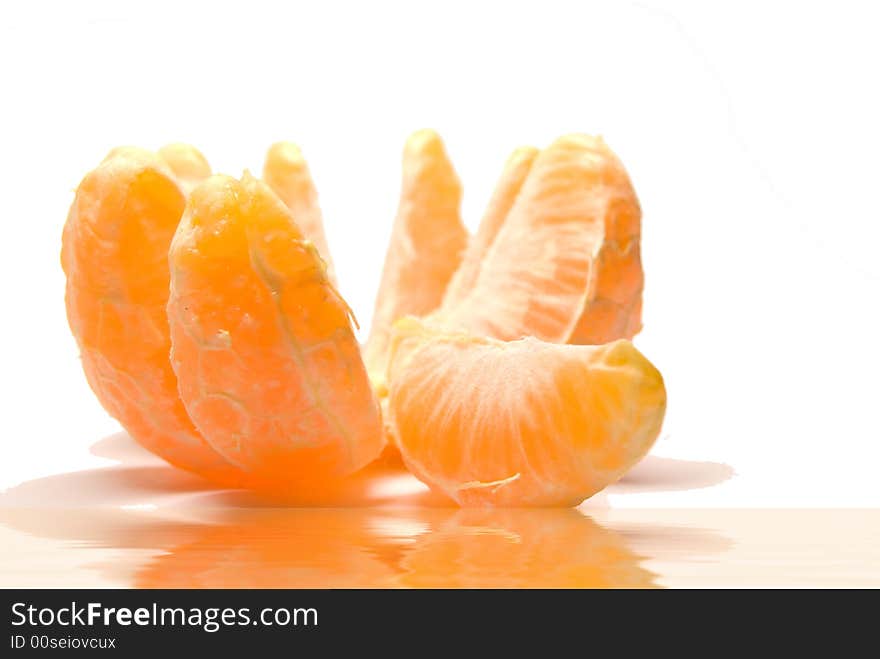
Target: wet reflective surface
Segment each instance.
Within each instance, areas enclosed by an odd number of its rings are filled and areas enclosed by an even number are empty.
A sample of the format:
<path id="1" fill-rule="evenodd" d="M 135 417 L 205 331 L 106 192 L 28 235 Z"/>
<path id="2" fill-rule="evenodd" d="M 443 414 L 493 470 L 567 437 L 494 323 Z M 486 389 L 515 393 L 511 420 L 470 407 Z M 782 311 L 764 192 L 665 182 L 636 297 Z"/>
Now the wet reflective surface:
<path id="1" fill-rule="evenodd" d="M 343 490 L 322 495 L 317 507 L 293 507 L 256 499 L 244 493 L 209 491 L 197 480 L 152 461 L 122 435 L 97 444 L 94 451 L 118 461 L 120 466 L 53 476 L 21 484 L 0 495 L 0 586 L 7 587 L 414 587 L 545 587 L 880 586 L 880 510 L 641 510 L 608 508 L 600 496 L 579 509 L 459 510 L 427 492 L 417 481 L 393 468 L 377 468 Z M 729 467 L 712 463 L 691 463 L 655 458 L 614 488 L 620 492 L 708 486 L 731 476 Z"/>

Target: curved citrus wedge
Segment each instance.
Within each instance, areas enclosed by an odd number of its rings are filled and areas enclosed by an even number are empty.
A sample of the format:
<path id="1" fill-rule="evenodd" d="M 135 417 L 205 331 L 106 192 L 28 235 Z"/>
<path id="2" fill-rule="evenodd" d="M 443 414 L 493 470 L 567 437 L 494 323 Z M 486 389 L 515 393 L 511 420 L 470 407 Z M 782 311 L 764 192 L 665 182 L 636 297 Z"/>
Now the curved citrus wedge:
<path id="1" fill-rule="evenodd" d="M 442 309 L 451 309 L 467 297 L 477 280 L 483 259 L 490 248 L 517 198 L 539 152 L 536 148 L 528 146 L 515 150 L 508 159 L 481 221 L 477 231 L 468 244 L 460 265 L 454 274 L 445 292 L 442 305 Z"/>
<path id="2" fill-rule="evenodd" d="M 367 368 L 377 383 L 383 383 L 392 323 L 405 315 L 422 316 L 435 310 L 441 304 L 447 285 L 460 262 L 469 234 L 460 219 L 461 185 L 438 134 L 430 130 L 421 130 L 409 137 L 403 155 L 403 178 L 400 202 L 386 255 L 373 315 L 371 330 L 364 351 Z"/>
<path id="3" fill-rule="evenodd" d="M 297 224 L 304 234 L 315 246 L 326 265 L 328 278 L 332 284 L 336 283 L 334 268 L 325 232 L 316 188 L 307 164 L 298 146 L 289 142 L 277 142 L 269 148 L 265 160 L 262 178 L 287 206 Z"/>
<path id="4" fill-rule="evenodd" d="M 587 341 L 602 342 L 633 335 L 639 328 L 641 273 L 638 246 L 640 213 L 637 199 L 622 164 L 600 138 L 583 135 L 564 136 L 539 153 L 534 159 L 506 217 L 492 216 L 492 225 L 485 233 L 495 235 L 485 253 L 470 291 L 463 296 L 458 286 L 436 318 L 440 323 L 466 331 L 503 340 L 532 336 L 549 342 Z"/>
<path id="5" fill-rule="evenodd" d="M 173 143 L 164 146 L 158 150 L 159 156 L 165 161 L 176 176 L 178 181 L 187 193 L 200 182 L 211 175 L 211 167 L 203 154 L 193 146 L 185 143 Z"/>
<path id="6" fill-rule="evenodd" d="M 594 270 L 589 297 L 569 341 L 580 344 L 600 344 L 623 338 L 632 339 L 641 329 L 642 295 L 644 284 L 640 245 L 641 223 L 641 209 L 623 166 L 606 147 L 607 166 L 614 172 L 615 190 L 609 191 L 611 184 L 590 187 L 589 192 L 607 205 L 604 221 L 604 239 L 594 259 Z"/>
<path id="7" fill-rule="evenodd" d="M 389 423 L 405 463 L 419 479 L 465 506 L 520 506 L 575 505 L 615 481 L 647 453 L 660 431 L 667 397 L 661 375 L 626 339 L 601 346 L 556 345 L 529 338 L 507 343 L 460 333 L 443 333 L 409 317 L 397 322 L 389 363 Z"/>
<path id="8" fill-rule="evenodd" d="M 106 410 L 117 419 L 135 440 L 170 463 L 225 484 L 237 483 L 239 474 L 201 438 L 186 413 L 178 395 L 176 380 L 169 361 L 170 340 L 165 308 L 168 297 L 169 278 L 167 251 L 185 204 L 184 196 L 167 165 L 155 153 L 127 146 L 115 150 L 80 183 L 66 222 L 62 240 L 62 266 L 67 277 L 65 297 L 69 324 L 80 349 L 83 368 L 89 384 Z"/>
<path id="9" fill-rule="evenodd" d="M 246 173 L 241 181 L 225 176 L 213 176 L 194 189 L 170 249 L 171 287 L 168 310 L 172 342 L 172 363 L 185 407 L 206 440 L 229 461 L 248 472 L 254 485 L 283 483 L 295 488 L 300 483 L 351 473 L 377 457 L 384 445 L 379 409 L 371 389 L 352 328 L 350 310 L 329 281 L 324 264 L 316 250 L 295 223 L 289 210 L 264 183 Z"/>

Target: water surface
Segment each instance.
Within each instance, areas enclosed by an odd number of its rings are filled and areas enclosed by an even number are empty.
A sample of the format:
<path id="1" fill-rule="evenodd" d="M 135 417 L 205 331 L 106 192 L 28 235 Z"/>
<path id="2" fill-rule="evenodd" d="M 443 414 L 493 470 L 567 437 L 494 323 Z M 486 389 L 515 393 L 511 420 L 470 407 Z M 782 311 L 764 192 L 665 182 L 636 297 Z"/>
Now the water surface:
<path id="1" fill-rule="evenodd" d="M 56 475 L 23 483 L 0 494 L 0 587 L 335 587 L 356 588 L 469 587 L 615 587 L 880 586 L 880 510 L 636 509 L 609 508 L 605 496 L 594 497 L 578 509 L 459 510 L 425 489 L 416 479 L 391 467 L 377 467 L 343 489 L 305 500 L 269 501 L 246 493 L 206 489 L 200 480 L 168 467 L 144 453 L 123 434 L 97 443 L 93 452 L 117 461 L 117 466 Z M 649 458 L 610 491 L 620 493 L 708 487 L 732 476 L 727 465 Z"/>

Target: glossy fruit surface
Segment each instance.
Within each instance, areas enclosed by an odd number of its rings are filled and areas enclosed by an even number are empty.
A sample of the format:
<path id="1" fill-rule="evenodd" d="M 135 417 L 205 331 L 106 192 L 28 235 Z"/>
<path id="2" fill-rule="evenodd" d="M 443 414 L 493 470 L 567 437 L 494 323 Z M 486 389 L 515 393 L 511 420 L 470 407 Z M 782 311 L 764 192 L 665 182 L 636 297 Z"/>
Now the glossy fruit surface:
<path id="1" fill-rule="evenodd" d="M 465 334 L 438 331 L 412 318 L 397 322 L 389 366 L 389 424 L 407 467 L 421 480 L 464 506 L 518 506 L 575 505 L 618 479 L 647 453 L 659 433 L 667 403 L 662 375 L 626 339 L 601 346 L 554 345 L 533 338 L 504 342 Z"/>
<path id="2" fill-rule="evenodd" d="M 489 211 L 477 236 L 485 235 L 465 261 L 464 283 L 454 282 L 441 311 L 434 315 L 437 322 L 478 335 L 507 340 L 530 336 L 556 343 L 603 343 L 620 338 L 631 338 L 640 328 L 642 273 L 639 253 L 640 209 L 626 170 L 600 137 L 567 134 L 536 155 L 525 152 L 502 178 L 495 210 Z"/>
<path id="3" fill-rule="evenodd" d="M 80 182 L 64 228 L 62 243 L 62 266 L 67 277 L 65 298 L 69 323 L 80 350 L 83 368 L 89 383 L 103 406 L 138 442 L 170 463 L 224 484 L 235 484 L 239 478 L 238 472 L 203 440 L 187 416 L 178 394 L 176 379 L 169 362 L 170 340 L 165 310 L 169 289 L 168 248 L 184 208 L 185 197 L 169 166 L 157 154 L 132 147 L 116 149 Z"/>
<path id="4" fill-rule="evenodd" d="M 225 176 L 213 176 L 194 189 L 170 249 L 171 289 L 168 310 L 173 348 L 171 360 L 185 407 L 207 441 L 230 462 L 244 469 L 257 487 L 260 483 L 298 485 L 352 473 L 375 458 L 384 446 L 378 405 L 371 389 L 352 328 L 350 310 L 328 279 L 326 268 L 315 247 L 295 223 L 289 210 L 267 185 L 247 174 L 240 180 Z"/>
<path id="5" fill-rule="evenodd" d="M 364 350 L 365 360 L 372 377 L 380 386 L 384 378 L 392 323 L 406 315 L 422 316 L 435 310 L 441 303 L 448 284 L 459 265 L 468 240 L 468 234 L 460 219 L 461 185 L 438 134 L 429 130 L 415 132 L 408 140 L 403 153 L 403 178 L 399 206 L 386 255 L 380 285 L 375 304 L 370 334 Z"/>

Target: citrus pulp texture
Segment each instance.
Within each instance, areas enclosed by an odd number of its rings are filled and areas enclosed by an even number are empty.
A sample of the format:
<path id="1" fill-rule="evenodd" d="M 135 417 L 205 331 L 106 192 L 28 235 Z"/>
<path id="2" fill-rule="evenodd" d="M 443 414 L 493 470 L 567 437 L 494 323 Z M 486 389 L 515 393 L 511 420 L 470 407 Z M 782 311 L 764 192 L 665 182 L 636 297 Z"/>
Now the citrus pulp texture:
<path id="1" fill-rule="evenodd" d="M 184 208 L 185 196 L 165 161 L 155 154 L 132 146 L 115 150 L 80 182 L 63 231 L 61 261 L 67 278 L 65 299 L 69 323 L 80 350 L 83 369 L 89 383 L 102 405 L 141 445 L 171 463 L 225 485 L 238 483 L 240 474 L 204 441 L 188 418 L 177 392 L 177 383 L 169 361 L 170 339 L 165 310 L 169 289 L 168 248 Z"/>
<path id="2" fill-rule="evenodd" d="M 457 274 L 433 320 L 454 328 L 503 340 L 532 336 L 555 343 L 603 343 L 621 338 L 630 338 L 640 330 L 642 274 L 639 246 L 640 208 L 626 170 L 600 137 L 568 134 L 537 154 L 527 148 L 512 156 L 489 210 L 465 259 L 462 271 Z"/>
<path id="3" fill-rule="evenodd" d="M 434 131 L 424 130 L 415 133 L 407 141 L 403 156 L 403 177 L 399 206 L 386 255 L 373 315 L 371 330 L 364 351 L 367 367 L 381 392 L 383 385 L 392 325 L 398 319 L 407 315 L 422 316 L 436 309 L 440 304 L 447 286 L 459 264 L 468 241 L 468 234 L 460 219 L 461 185 L 440 138 Z"/>
<path id="4" fill-rule="evenodd" d="M 265 184 L 246 173 L 240 181 L 226 176 L 213 176 L 194 189 L 170 248 L 171 284 L 168 312 L 172 342 L 172 363 L 185 407 L 206 440 L 229 461 L 247 471 L 255 485 L 296 488 L 351 473 L 375 459 L 384 445 L 379 408 L 369 383 L 352 327 L 350 310 L 329 281 L 324 262 L 296 224 L 288 208 Z"/>
<path id="5" fill-rule="evenodd" d="M 661 374 L 626 339 L 599 346 L 555 345 L 531 338 L 508 342 L 433 329 L 410 317 L 397 322 L 389 364 L 389 424 L 406 465 L 419 479 L 465 506 L 514 506 L 575 505 L 615 481 L 647 453 L 659 433 L 666 406 L 666 394 Z"/>

